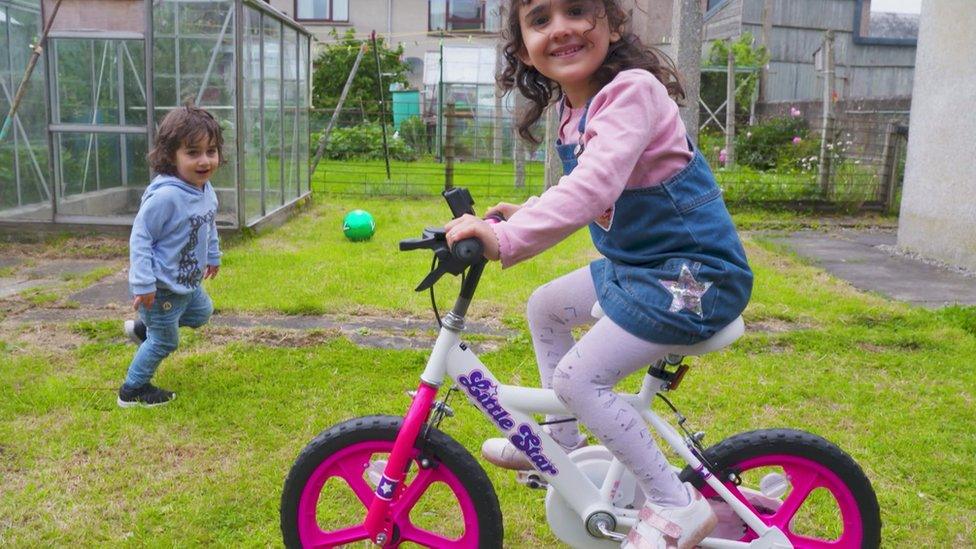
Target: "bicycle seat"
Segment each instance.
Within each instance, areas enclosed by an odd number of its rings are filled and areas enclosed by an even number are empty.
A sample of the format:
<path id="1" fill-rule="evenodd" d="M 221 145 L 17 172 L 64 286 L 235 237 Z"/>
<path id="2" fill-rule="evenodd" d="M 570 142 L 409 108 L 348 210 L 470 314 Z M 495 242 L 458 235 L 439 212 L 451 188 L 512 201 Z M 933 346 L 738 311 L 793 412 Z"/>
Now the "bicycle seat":
<path id="1" fill-rule="evenodd" d="M 730 345 L 744 334 L 744 321 L 740 315 L 736 319 L 717 332 L 710 338 L 695 344 L 682 346 L 674 346 L 670 354 L 684 356 L 697 356 L 719 350 Z M 596 319 L 603 317 L 604 313 L 600 305 L 597 301 L 592 308 L 591 315 Z"/>

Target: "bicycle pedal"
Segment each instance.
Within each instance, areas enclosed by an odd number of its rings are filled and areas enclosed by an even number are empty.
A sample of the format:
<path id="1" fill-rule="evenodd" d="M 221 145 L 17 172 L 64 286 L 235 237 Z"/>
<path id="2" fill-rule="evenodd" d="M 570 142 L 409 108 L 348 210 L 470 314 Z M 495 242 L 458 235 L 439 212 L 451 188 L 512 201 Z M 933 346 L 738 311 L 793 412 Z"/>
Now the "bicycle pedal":
<path id="1" fill-rule="evenodd" d="M 533 489 L 548 489 L 548 482 L 537 471 L 531 470 L 526 470 L 524 471 L 516 471 L 516 481 L 521 484 Z"/>

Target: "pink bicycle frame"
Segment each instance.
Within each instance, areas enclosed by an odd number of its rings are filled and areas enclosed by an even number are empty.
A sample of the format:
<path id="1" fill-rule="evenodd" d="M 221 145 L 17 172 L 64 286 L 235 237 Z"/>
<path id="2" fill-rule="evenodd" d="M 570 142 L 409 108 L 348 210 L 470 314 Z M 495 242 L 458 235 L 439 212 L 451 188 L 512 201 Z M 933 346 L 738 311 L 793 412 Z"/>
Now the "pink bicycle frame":
<path id="1" fill-rule="evenodd" d="M 438 390 L 436 386 L 421 382 L 411 404 L 395 442 L 382 476 L 368 510 L 364 525 L 372 541 L 381 545 L 392 538 L 392 522 L 390 518 L 390 508 L 403 489 L 401 483 L 405 476 L 406 466 L 410 459 L 414 445 L 422 427 L 426 422 L 430 414 L 433 402 Z M 381 534 L 386 534 L 382 541 L 378 539 Z"/>

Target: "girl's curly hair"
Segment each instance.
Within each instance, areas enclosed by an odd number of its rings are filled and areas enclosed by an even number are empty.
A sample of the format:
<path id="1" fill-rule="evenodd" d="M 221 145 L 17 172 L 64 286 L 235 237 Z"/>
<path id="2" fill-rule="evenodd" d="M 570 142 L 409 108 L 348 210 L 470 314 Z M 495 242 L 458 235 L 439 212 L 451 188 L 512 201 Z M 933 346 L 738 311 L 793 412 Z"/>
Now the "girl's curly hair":
<path id="1" fill-rule="evenodd" d="M 166 114 L 157 131 L 154 145 L 147 155 L 152 172 L 156 174 L 177 175 L 176 152 L 183 144 L 194 144 L 204 138 L 217 149 L 221 166 L 226 162 L 223 152 L 224 141 L 219 123 L 209 112 L 190 103 L 186 103 Z"/>
<path id="2" fill-rule="evenodd" d="M 504 68 L 495 78 L 502 90 L 507 91 L 517 88 L 530 102 L 528 107 L 517 113 L 516 127 L 521 137 L 537 145 L 541 141 L 531 131 L 531 126 L 541 117 L 544 110 L 554 99 L 561 96 L 559 85 L 540 73 L 533 67 L 523 63 L 518 54 L 524 48 L 519 16 L 519 7 L 529 4 L 531 0 L 510 0 L 505 27 L 502 32 Z M 649 72 L 664 84 L 670 96 L 677 100 L 685 97 L 677 71 L 672 61 L 667 55 L 655 48 L 643 45 L 635 34 L 624 29 L 629 18 L 616 0 L 587 0 L 604 8 L 596 11 L 596 18 L 607 17 L 610 30 L 622 34 L 619 40 L 610 44 L 606 59 L 592 76 L 600 87 L 607 85 L 619 72 L 630 69 L 643 69 Z"/>

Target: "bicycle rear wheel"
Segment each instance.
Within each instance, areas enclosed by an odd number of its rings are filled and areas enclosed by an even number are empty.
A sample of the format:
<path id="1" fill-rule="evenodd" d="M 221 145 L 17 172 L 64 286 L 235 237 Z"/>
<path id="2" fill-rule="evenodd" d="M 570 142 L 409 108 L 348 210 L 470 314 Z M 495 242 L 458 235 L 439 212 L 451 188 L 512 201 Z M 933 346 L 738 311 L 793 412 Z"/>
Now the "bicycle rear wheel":
<path id="1" fill-rule="evenodd" d="M 855 461 L 835 445 L 821 437 L 801 431 L 788 429 L 770 429 L 737 434 L 707 449 L 704 455 L 714 467 L 713 471 L 738 499 L 746 503 L 766 524 L 780 528 L 797 548 L 846 547 L 876 548 L 880 545 L 881 519 L 876 495 L 868 479 Z M 736 521 L 734 525 L 722 520 L 721 501 L 699 474 L 687 466 L 680 474 L 681 480 L 691 482 L 707 498 L 711 498 L 720 518 L 720 525 L 712 536 L 749 541 L 758 536 L 732 513 L 726 504 L 724 516 Z M 733 484 L 732 478 L 742 479 L 740 485 Z"/>
<path id="2" fill-rule="evenodd" d="M 332 547 L 369 539 L 363 521 L 374 493 L 376 480 L 392 448 L 403 418 L 388 416 L 371 416 L 348 420 L 321 433 L 300 454 L 286 479 L 281 501 L 281 528 L 286 547 Z M 386 547 L 413 546 L 462 548 L 501 547 L 503 530 L 501 513 L 494 489 L 482 468 L 466 449 L 443 432 L 434 429 L 421 451 L 419 442 L 412 455 L 403 491 L 391 508 L 395 534 Z"/>

